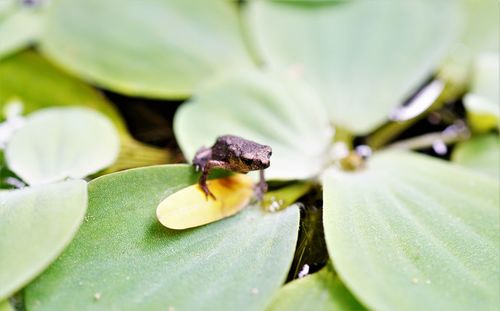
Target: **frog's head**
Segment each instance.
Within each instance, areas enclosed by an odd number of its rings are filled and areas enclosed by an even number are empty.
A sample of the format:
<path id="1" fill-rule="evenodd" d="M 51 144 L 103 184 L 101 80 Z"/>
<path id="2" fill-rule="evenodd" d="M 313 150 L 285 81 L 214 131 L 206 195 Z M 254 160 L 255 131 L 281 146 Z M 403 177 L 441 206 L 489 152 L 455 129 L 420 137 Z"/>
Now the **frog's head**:
<path id="1" fill-rule="evenodd" d="M 253 148 L 250 148 L 244 151 L 241 157 L 241 160 L 245 166 L 249 168 L 249 170 L 259 170 L 268 168 L 270 165 L 270 158 L 272 154 L 272 150 L 270 146 L 264 145 L 254 144 L 258 146 L 253 146 Z"/>

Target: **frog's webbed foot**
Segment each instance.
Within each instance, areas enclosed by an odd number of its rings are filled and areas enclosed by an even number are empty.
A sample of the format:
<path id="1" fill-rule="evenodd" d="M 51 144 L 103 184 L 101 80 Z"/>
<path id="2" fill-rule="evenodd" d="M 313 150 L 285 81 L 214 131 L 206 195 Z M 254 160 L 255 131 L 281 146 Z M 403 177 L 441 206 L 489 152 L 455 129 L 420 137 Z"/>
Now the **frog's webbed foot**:
<path id="1" fill-rule="evenodd" d="M 199 185 L 202 190 L 205 194 L 207 201 L 209 196 L 214 200 L 216 200 L 216 198 L 214 194 L 210 191 L 206 182 L 203 183 L 201 182 L 200 181 Z"/>
<path id="2" fill-rule="evenodd" d="M 268 186 L 265 180 L 264 175 L 264 171 L 262 170 L 260 170 L 260 177 L 259 181 L 254 187 L 254 191 L 257 201 L 261 202 L 263 199 L 264 193 L 267 192 L 268 188 Z"/>

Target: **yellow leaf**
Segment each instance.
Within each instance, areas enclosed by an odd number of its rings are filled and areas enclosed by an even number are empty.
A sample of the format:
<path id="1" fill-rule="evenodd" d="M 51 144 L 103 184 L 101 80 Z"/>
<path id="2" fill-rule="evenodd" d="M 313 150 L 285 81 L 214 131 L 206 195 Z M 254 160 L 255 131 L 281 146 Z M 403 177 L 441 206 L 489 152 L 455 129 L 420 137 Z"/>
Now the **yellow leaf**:
<path id="1" fill-rule="evenodd" d="M 206 196 L 197 184 L 183 189 L 169 196 L 160 203 L 157 208 L 157 217 L 161 224 L 172 229 L 185 229 L 206 224 L 231 216 L 235 214 L 247 206 L 253 194 L 253 182 L 251 178 L 245 175 L 237 174 L 224 178 L 209 180 L 208 185 L 209 189 L 215 195 L 216 200 Z"/>

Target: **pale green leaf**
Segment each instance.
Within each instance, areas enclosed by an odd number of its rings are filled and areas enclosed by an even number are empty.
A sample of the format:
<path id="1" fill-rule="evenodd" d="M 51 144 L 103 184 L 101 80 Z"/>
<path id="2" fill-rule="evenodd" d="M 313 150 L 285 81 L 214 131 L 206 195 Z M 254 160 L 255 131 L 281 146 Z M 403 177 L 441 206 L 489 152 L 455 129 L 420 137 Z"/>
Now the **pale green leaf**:
<path id="1" fill-rule="evenodd" d="M 3 300 L 5 301 L 0 301 L 0 311 L 14 311 L 14 310 L 10 304 L 8 300 Z"/>
<path id="2" fill-rule="evenodd" d="M 329 111 L 330 119 L 338 126 L 359 134 L 365 134 L 384 122 L 393 108 L 404 101 L 433 71 L 446 52 L 457 31 L 457 10 L 455 1 L 436 1 L 432 0 L 414 1 L 341 1 L 318 5 L 301 5 L 292 3 L 255 0 L 249 3 L 248 19 L 253 40 L 264 61 L 271 67 L 289 69 L 306 78 L 318 89 Z"/>
<path id="3" fill-rule="evenodd" d="M 332 132 L 324 109 L 313 90 L 309 88 L 299 79 L 255 71 L 246 71 L 218 79 L 197 93 L 192 100 L 181 106 L 174 119 L 174 128 L 177 140 L 186 158 L 190 160 L 201 146 L 209 147 L 214 143 L 217 136 L 229 134 L 243 137 L 272 147 L 271 166 L 265 172 L 268 179 L 295 179 L 308 178 L 318 174 L 325 165 L 328 148 L 332 138 Z"/>
<path id="4" fill-rule="evenodd" d="M 113 123 L 119 132 L 121 139 L 121 152 L 119 158 L 110 170 L 119 170 L 132 167 L 164 163 L 169 159 L 166 149 L 159 149 L 142 144 L 134 140 L 128 132 L 125 123 L 118 112 L 109 101 L 97 91 L 84 83 L 62 72 L 37 54 L 31 51 L 21 52 L 0 61 L 0 109 L 3 111 L 8 102 L 19 101 L 23 104 L 23 113 L 29 113 L 42 108 L 57 106 L 82 106 L 94 109 L 106 115 Z"/>
<path id="5" fill-rule="evenodd" d="M 23 113 L 29 113 L 39 109 L 55 106 L 83 106 L 97 110 L 110 118 L 121 133 L 126 132 L 126 127 L 117 110 L 98 92 L 79 80 L 62 72 L 35 52 L 27 51 L 9 57 L 0 61 L 0 107 L 2 112 L 6 104 L 13 100 L 18 100 L 23 103 Z"/>
<path id="6" fill-rule="evenodd" d="M 485 53 L 495 53 L 495 57 L 498 58 L 500 43 L 499 39 L 500 35 L 500 20 L 498 12 L 499 8 L 498 1 L 480 0 L 459 0 L 455 2 L 460 5 L 462 13 L 461 15 L 462 25 L 460 33 L 448 57 L 442 65 L 438 74 L 440 78 L 446 80 L 448 88 L 455 92 L 457 96 L 463 93 L 464 89 L 469 81 L 471 76 L 471 68 L 474 62 L 476 62 L 480 54 Z M 479 106 L 483 106 L 479 101 Z"/>
<path id="7" fill-rule="evenodd" d="M 464 98 L 464 105 L 466 109 L 469 122 L 473 130 L 480 132 L 485 132 L 495 128 L 500 128 L 500 96 L 499 92 L 500 78 L 500 62 L 498 52 L 496 53 L 484 53 L 479 55 L 474 65 L 473 76 L 470 91 Z"/>
<path id="8" fill-rule="evenodd" d="M 263 213 L 259 207 L 250 207 L 235 216 L 206 226 L 180 231 L 170 230 L 162 226 L 155 217 L 156 206 L 167 196 L 196 182 L 199 175 L 188 165 L 172 165 L 131 170 L 100 177 L 89 184 L 89 209 L 86 219 L 74 241 L 60 259 L 24 291 L 28 310 L 146 310 L 163 310 L 261 310 L 285 279 L 292 259 L 297 237 L 299 215 L 296 205 L 277 213 Z"/>
<path id="9" fill-rule="evenodd" d="M 83 219 L 87 205 L 87 190 L 85 181 L 77 180 L 56 184 L 39 186 L 25 189 L 0 192 L 0 300 L 5 299 L 24 286 L 46 268 L 62 251 L 68 245 L 81 223 Z"/>
<path id="10" fill-rule="evenodd" d="M 494 177 L 500 177 L 500 141 L 498 135 L 494 134 L 490 134 L 472 138 L 472 139 L 458 144 L 453 151 L 452 156 L 453 161 L 459 164 Z"/>
<path id="11" fill-rule="evenodd" d="M 326 267 L 318 272 L 300 279 L 292 281 L 279 290 L 267 310 L 272 311 L 274 310 L 279 311 L 306 311 L 313 310 L 317 311 L 346 310 L 352 311 L 365 309 L 352 295 L 335 274 L 330 267 Z"/>
<path id="12" fill-rule="evenodd" d="M 500 303 L 500 255 L 498 249 L 500 241 L 499 198 L 500 186 L 499 181 L 423 155 L 399 152 L 381 152 L 372 158 L 362 170 L 355 172 L 344 172 L 333 170 L 324 174 L 324 223 L 327 246 L 337 272 L 356 297 L 369 307 L 378 310 L 497 310 Z"/>
<path id="13" fill-rule="evenodd" d="M 41 8 L 33 8 L 22 6 L 21 1 L 7 0 L 0 0 L 5 3 L 0 3 L 0 58 L 16 52 L 28 46 L 36 40 L 40 32 L 41 28 L 42 11 Z"/>
<path id="14" fill-rule="evenodd" d="M 121 93 L 151 97 L 184 98 L 189 96 L 200 80 L 212 75 L 216 72 L 238 66 L 253 66 L 242 39 L 237 13 L 236 3 L 232 1 L 210 0 L 201 1 L 195 0 L 152 0 L 147 2 L 132 0 L 67 0 L 57 1 L 51 6 L 41 39 L 42 50 L 53 60 L 88 80 Z"/>
<path id="15" fill-rule="evenodd" d="M 25 125 L 12 136 L 5 151 L 5 157 L 9 168 L 30 185 L 49 183 L 58 181 L 68 178 L 83 178 L 109 166 L 115 161 L 119 151 L 119 137 L 111 122 L 103 115 L 93 110 L 73 107 L 75 108 L 48 108 L 31 114 L 27 119 Z"/>
<path id="16" fill-rule="evenodd" d="M 462 28 L 462 33 L 459 41 L 469 50 L 470 56 L 475 57 L 476 53 L 487 52 L 499 52 L 500 20 L 498 10 L 499 10 L 498 1 L 480 0 L 460 0 L 464 13 L 463 18 L 465 22 Z"/>

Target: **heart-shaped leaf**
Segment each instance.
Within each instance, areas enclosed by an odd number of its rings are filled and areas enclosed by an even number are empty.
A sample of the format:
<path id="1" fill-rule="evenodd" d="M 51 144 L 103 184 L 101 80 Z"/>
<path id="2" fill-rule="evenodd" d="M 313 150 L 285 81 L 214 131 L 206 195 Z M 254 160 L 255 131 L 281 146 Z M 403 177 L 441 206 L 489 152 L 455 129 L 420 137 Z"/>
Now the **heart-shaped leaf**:
<path id="1" fill-rule="evenodd" d="M 328 148 L 332 138 L 332 132 L 324 109 L 314 92 L 299 79 L 255 71 L 246 71 L 218 79 L 196 94 L 193 100 L 181 106 L 174 119 L 174 128 L 177 140 L 186 158 L 190 160 L 201 146 L 212 146 L 217 136 L 229 134 L 243 137 L 272 147 L 273 151 L 270 168 L 266 170 L 266 177 L 273 179 L 299 179 L 311 177 L 319 173 L 325 164 Z"/>
<path id="2" fill-rule="evenodd" d="M 25 285 L 46 268 L 62 251 L 68 245 L 81 223 L 83 219 L 87 205 L 87 190 L 85 181 L 77 180 L 56 184 L 39 186 L 20 190 L 0 191 L 0 301 L 6 298 Z"/>
<path id="3" fill-rule="evenodd" d="M 13 135 L 7 146 L 5 154 L 9 168 L 30 185 L 49 183 L 62 180 L 66 178 L 82 178 L 109 166 L 114 162 L 119 151 L 119 137 L 111 122 L 101 114 L 90 109 L 78 108 L 48 108 L 32 114 L 28 117 L 25 125 Z"/>
<path id="4" fill-rule="evenodd" d="M 236 66 L 253 66 L 243 42 L 238 20 L 236 4 L 232 1 L 164 0 L 151 0 L 146 3 L 133 0 L 68 0 L 56 2 L 51 6 L 41 39 L 42 49 L 50 58 L 79 75 L 100 85 L 122 93 L 152 97 L 183 98 L 188 97 L 200 80 L 221 70 L 230 69 Z"/>
<path id="5" fill-rule="evenodd" d="M 312 310 L 319 311 L 342 310 L 347 310 L 352 311 L 365 309 L 352 295 L 334 273 L 330 267 L 326 267 L 318 272 L 300 279 L 292 281 L 279 290 L 275 296 L 272 302 L 267 309 L 270 311 L 274 310 L 279 311 L 285 310 L 290 311 Z"/>
<path id="6" fill-rule="evenodd" d="M 135 141 L 128 132 L 125 124 L 117 110 L 98 92 L 84 83 L 62 72 L 37 54 L 30 51 L 18 53 L 0 61 L 0 109 L 3 110 L 6 105 L 14 100 L 23 103 L 23 113 L 29 113 L 43 108 L 57 106 L 81 106 L 94 109 L 106 115 L 113 123 L 120 134 L 121 142 L 121 155 L 110 170 L 116 170 L 133 167 L 164 163 L 169 159 L 165 149 L 154 148 Z"/>
<path id="7" fill-rule="evenodd" d="M 292 259 L 297 237 L 299 213 L 294 205 L 279 213 L 264 213 L 258 208 L 248 208 L 235 216 L 206 226 L 180 231 L 165 229 L 155 217 L 155 209 L 164 198 L 181 189 L 197 182 L 198 174 L 188 165 L 171 165 L 130 170 L 101 177 L 89 183 L 89 210 L 85 222 L 73 242 L 59 260 L 24 291 L 28 310 L 67 310 L 71 308 L 101 310 L 246 310 L 261 310 L 285 279 Z"/>
<path id="8" fill-rule="evenodd" d="M 457 163 L 486 174 L 496 177 L 500 177 L 500 140 L 498 135 L 490 134 L 472 138 L 472 139 L 458 144 L 453 151 L 452 160 Z"/>
<path id="9" fill-rule="evenodd" d="M 455 34 L 457 28 L 457 10 L 455 1 L 386 1 L 335 1 L 313 5 L 306 5 L 281 1 L 250 1 L 249 6 L 248 19 L 255 44 L 267 65 L 279 68 L 293 68 L 309 80 L 319 91 L 329 110 L 329 115 L 334 124 L 356 133 L 365 134 L 384 122 L 392 109 L 410 95 L 432 72 L 445 53 Z"/>
<path id="10" fill-rule="evenodd" d="M 325 235 L 329 252 L 339 276 L 357 297 L 369 307 L 378 310 L 496 310 L 500 303 L 500 271 L 498 246 L 500 242 L 498 214 L 500 183 L 496 180 L 426 156 L 395 152 L 382 152 L 371 159 L 363 170 L 356 172 L 344 172 L 333 170 L 324 174 L 324 217 Z"/>

